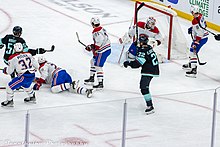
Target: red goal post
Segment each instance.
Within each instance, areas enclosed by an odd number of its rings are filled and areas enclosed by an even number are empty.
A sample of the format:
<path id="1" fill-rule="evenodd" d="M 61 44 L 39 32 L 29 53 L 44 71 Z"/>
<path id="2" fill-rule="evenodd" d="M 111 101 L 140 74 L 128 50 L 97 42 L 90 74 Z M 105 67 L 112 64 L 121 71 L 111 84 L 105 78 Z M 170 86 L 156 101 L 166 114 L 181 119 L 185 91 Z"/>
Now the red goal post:
<path id="1" fill-rule="evenodd" d="M 145 2 L 143 7 L 139 10 L 138 15 L 139 18 L 137 19 L 139 20 L 141 14 L 144 13 L 145 13 L 143 9 L 147 9 L 148 12 L 145 14 L 143 14 L 145 18 L 144 18 L 145 20 L 143 21 L 146 21 L 147 17 L 151 16 L 147 13 L 151 10 L 153 14 L 155 11 L 158 15 L 156 16 L 162 15 L 166 17 L 162 20 L 167 20 L 169 26 L 166 26 L 165 29 L 167 29 L 167 30 L 163 32 L 159 31 L 161 32 L 163 36 L 167 36 L 167 39 L 164 40 L 165 48 L 167 48 L 166 55 L 162 55 L 169 60 L 172 58 L 172 59 L 182 58 L 186 58 L 187 56 L 187 48 L 188 50 L 186 39 L 182 33 L 180 33 L 175 36 L 174 35 L 175 31 L 174 28 L 174 18 L 177 18 L 177 13 L 173 10 L 171 8 L 154 3 L 150 2 Z M 175 44 L 179 44 L 180 46 L 180 43 L 176 42 L 177 37 L 181 37 L 178 41 L 183 42 L 181 43 L 185 44 L 180 47 L 177 47 L 177 49 L 175 49 Z M 160 30 L 162 29 L 158 26 L 158 22 L 159 23 L 162 23 L 162 26 L 167 24 L 165 24 L 161 19 L 161 22 L 160 22 L 161 16 L 159 19 L 155 19 L 157 20 L 156 25 L 159 29 Z M 135 13 L 136 15 L 137 9 L 137 7 L 143 2 L 136 1 L 135 4 Z M 180 55 L 176 55 L 179 57 L 175 58 L 177 57 L 171 57 L 175 55 L 172 55 L 172 51 L 177 53 L 174 54 L 182 54 L 180 58 Z M 181 29 L 180 27 L 175 30 L 177 31 L 181 31 Z M 136 16 L 135 14 L 134 16 L 134 20 L 137 20 Z M 180 24 L 175 24 L 178 25 Z M 134 22 L 135 24 L 135 21 Z"/>

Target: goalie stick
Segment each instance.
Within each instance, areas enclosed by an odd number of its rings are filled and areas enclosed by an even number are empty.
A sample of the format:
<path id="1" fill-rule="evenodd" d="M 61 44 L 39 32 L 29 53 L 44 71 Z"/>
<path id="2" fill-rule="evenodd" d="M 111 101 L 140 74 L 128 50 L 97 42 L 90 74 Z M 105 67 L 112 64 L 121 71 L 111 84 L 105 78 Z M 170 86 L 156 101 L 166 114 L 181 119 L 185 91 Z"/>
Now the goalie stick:
<path id="1" fill-rule="evenodd" d="M 86 45 L 82 42 L 80 41 L 79 36 L 77 31 L 76 34 L 76 35 L 79 43 L 83 45 L 84 47 L 88 46 Z"/>

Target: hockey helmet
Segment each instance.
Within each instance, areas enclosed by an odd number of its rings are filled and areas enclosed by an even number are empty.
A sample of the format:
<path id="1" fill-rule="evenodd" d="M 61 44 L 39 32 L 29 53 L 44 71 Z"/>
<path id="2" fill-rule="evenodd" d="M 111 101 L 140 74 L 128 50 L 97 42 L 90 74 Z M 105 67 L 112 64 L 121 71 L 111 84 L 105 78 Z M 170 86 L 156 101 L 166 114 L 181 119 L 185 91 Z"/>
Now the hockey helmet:
<path id="1" fill-rule="evenodd" d="M 22 33 L 22 28 L 19 26 L 15 26 L 13 29 L 13 34 L 16 35 L 21 35 Z"/>
<path id="2" fill-rule="evenodd" d="M 149 29 L 153 29 L 155 25 L 156 21 L 157 20 L 153 17 L 148 17 L 146 23 L 146 28 Z"/>
<path id="3" fill-rule="evenodd" d="M 139 41 L 141 45 L 147 45 L 147 44 L 149 40 L 148 41 L 148 36 L 144 34 L 140 34 L 139 37 Z"/>
<path id="4" fill-rule="evenodd" d="M 190 11 L 192 14 L 199 13 L 199 6 L 197 5 L 191 5 Z"/>
<path id="5" fill-rule="evenodd" d="M 40 56 L 39 58 L 38 56 L 38 63 L 41 64 L 47 62 L 46 58 L 44 56 Z"/>
<path id="6" fill-rule="evenodd" d="M 23 52 L 23 45 L 20 43 L 15 43 L 14 46 L 14 51 L 18 53 L 19 52 Z"/>
<path id="7" fill-rule="evenodd" d="M 100 21 L 98 17 L 94 17 L 90 19 L 92 20 L 90 22 L 92 26 L 96 26 L 100 25 Z"/>

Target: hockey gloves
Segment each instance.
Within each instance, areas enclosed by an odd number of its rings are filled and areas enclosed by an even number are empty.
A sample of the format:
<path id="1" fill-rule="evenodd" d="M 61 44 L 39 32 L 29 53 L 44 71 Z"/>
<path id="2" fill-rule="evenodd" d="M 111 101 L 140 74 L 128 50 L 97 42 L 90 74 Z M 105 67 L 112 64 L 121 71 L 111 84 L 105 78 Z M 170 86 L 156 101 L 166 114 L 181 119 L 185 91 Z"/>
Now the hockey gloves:
<path id="1" fill-rule="evenodd" d="M 3 67 L 5 68 L 2 70 L 4 74 L 8 74 L 7 71 L 7 67 Z"/>
<path id="2" fill-rule="evenodd" d="M 1 50 L 4 46 L 2 43 L 0 46 L 0 48 Z"/>
<path id="3" fill-rule="evenodd" d="M 36 83 L 33 87 L 34 90 L 39 90 L 42 85 L 42 83 L 46 83 L 44 82 L 46 81 L 41 78 L 37 79 L 36 78 Z"/>
<path id="4" fill-rule="evenodd" d="M 188 29 L 188 34 L 192 34 L 192 27 L 191 27 L 189 28 Z"/>
<path id="5" fill-rule="evenodd" d="M 33 90 L 39 90 L 42 85 L 43 84 L 37 83 L 33 86 Z"/>
<path id="6" fill-rule="evenodd" d="M 89 45 L 88 45 L 84 48 L 88 51 L 90 51 L 95 49 L 95 45 L 93 44 Z"/>
<path id="7" fill-rule="evenodd" d="M 123 64 L 126 69 L 128 66 L 130 66 L 130 62 L 129 61 L 125 61 Z"/>
<path id="8" fill-rule="evenodd" d="M 46 51 L 44 48 L 37 48 L 37 54 L 44 54 Z"/>

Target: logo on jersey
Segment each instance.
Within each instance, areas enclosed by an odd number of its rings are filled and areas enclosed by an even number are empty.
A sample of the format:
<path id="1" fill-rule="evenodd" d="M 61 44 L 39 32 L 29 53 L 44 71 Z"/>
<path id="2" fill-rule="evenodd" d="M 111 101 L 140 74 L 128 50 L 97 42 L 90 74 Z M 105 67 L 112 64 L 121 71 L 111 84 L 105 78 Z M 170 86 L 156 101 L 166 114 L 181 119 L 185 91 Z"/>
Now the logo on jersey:
<path id="1" fill-rule="evenodd" d="M 170 2 L 174 4 L 177 4 L 178 2 L 178 0 L 167 0 Z"/>

